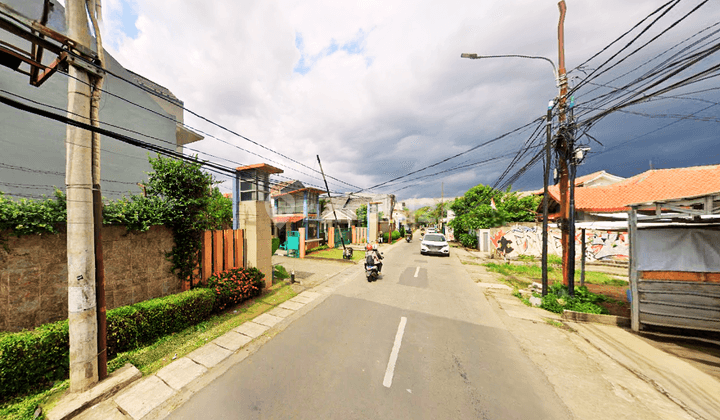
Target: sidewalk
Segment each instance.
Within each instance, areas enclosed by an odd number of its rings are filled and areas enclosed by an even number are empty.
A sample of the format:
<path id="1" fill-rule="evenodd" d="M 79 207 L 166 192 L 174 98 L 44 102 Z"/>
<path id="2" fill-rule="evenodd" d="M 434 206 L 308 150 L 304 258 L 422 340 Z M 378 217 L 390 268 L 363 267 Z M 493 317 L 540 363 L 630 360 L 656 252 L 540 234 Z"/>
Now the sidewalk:
<path id="1" fill-rule="evenodd" d="M 303 291 L 293 298 L 241 325 L 183 357 L 179 358 L 153 374 L 143 377 L 139 370 L 129 364 L 115 372 L 84 394 L 67 395 L 46 415 L 48 420 L 63 420 L 67 419 L 88 420 L 96 419 L 111 420 L 141 420 L 164 419 L 176 407 L 189 400 L 193 394 L 206 386 L 233 366 L 255 352 L 267 341 L 321 302 L 340 284 L 349 280 L 356 273 L 357 265 L 323 260 L 305 260 L 273 256 L 273 264 L 281 264 L 289 271 L 294 270 L 302 275 L 300 289 L 315 288 Z"/>
<path id="2" fill-rule="evenodd" d="M 499 275 L 487 271 L 482 265 L 484 254 L 455 248 L 456 254 L 465 264 L 466 271 L 483 289 L 510 333 L 514 335 L 533 362 L 543 371 L 558 394 L 577 418 L 614 420 L 620 418 L 649 419 L 720 419 L 720 380 L 674 355 L 662 350 L 644 338 L 622 328 L 603 324 L 569 322 L 552 313 L 539 308 L 528 307 L 511 294 L 511 289 L 500 282 Z M 709 358 L 708 354 L 684 354 L 685 358 Z M 685 348 L 687 353 L 692 353 L 692 348 Z"/>

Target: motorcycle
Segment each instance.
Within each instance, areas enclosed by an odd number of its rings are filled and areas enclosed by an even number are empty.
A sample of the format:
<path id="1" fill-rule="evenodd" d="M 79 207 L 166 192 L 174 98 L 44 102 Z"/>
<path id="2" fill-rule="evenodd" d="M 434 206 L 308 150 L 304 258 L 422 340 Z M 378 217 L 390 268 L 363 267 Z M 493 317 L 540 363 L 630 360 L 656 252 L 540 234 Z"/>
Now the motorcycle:
<path id="1" fill-rule="evenodd" d="M 365 263 L 364 265 L 365 269 L 366 277 L 368 282 L 376 281 L 379 278 L 380 268 L 375 262 L 372 254 L 368 252 L 366 256 Z"/>
<path id="2" fill-rule="evenodd" d="M 405 238 L 408 243 L 411 242 L 412 238 L 412 235 L 411 234 L 407 234 Z"/>

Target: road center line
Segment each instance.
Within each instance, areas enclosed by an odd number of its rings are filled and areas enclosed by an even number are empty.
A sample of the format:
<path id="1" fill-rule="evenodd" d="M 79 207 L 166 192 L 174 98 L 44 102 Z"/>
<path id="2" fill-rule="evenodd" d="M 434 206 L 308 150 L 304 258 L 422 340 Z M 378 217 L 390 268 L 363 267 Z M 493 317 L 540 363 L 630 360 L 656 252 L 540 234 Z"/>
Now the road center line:
<path id="1" fill-rule="evenodd" d="M 414 276 L 416 278 L 417 278 L 419 273 L 420 268 L 419 265 L 416 269 Z"/>
<path id="2" fill-rule="evenodd" d="M 407 317 L 401 317 L 401 318 L 396 335 L 393 347 L 391 352 L 383 382 L 383 385 L 388 388 L 391 386 L 395 367 L 401 344 L 402 339 L 407 321 Z"/>

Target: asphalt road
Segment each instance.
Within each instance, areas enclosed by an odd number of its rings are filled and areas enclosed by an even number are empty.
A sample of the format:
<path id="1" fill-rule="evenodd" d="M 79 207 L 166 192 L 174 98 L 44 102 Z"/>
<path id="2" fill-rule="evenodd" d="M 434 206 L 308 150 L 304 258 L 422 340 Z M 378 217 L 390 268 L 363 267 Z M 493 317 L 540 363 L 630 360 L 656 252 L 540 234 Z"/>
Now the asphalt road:
<path id="1" fill-rule="evenodd" d="M 369 284 L 359 264 L 355 276 L 309 313 L 294 322 L 255 353 L 228 371 L 171 414 L 170 419 L 528 419 L 564 419 L 572 417 L 539 369 L 528 359 L 491 309 L 484 295 L 467 275 L 458 259 L 419 255 L 419 240 L 403 243 L 386 252 L 382 278 Z"/>

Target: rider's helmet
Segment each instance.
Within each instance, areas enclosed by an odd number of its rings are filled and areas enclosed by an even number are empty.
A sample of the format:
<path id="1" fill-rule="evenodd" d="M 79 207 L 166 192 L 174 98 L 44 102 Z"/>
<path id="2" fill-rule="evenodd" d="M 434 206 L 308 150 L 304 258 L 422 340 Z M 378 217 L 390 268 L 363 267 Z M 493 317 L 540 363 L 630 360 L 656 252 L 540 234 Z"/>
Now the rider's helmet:
<path id="1" fill-rule="evenodd" d="M 373 247 L 369 242 L 366 246 L 366 250 L 369 251 L 373 249 Z"/>

